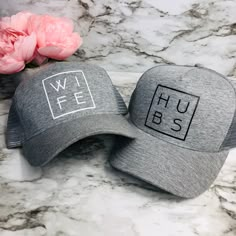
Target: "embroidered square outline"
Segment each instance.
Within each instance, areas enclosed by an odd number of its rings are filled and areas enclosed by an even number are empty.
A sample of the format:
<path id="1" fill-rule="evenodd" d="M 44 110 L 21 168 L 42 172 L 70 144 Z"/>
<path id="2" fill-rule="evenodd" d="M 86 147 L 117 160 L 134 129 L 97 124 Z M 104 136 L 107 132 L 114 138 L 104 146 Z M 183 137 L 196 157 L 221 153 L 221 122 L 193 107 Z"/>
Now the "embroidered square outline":
<path id="1" fill-rule="evenodd" d="M 185 141 L 188 133 L 194 116 L 198 105 L 199 103 L 200 97 L 186 92 L 180 90 L 174 89 L 170 87 L 159 84 L 158 84 L 156 88 L 153 96 L 152 99 L 151 103 L 148 110 L 144 125 L 148 128 L 153 130 L 157 132 L 173 138 L 183 141 Z M 147 123 L 149 122 L 148 119 L 149 119 L 151 110 L 153 106 L 153 103 L 157 94 L 159 88 L 162 88 L 174 91 L 175 92 L 183 94 L 190 96 L 196 100 L 196 103 L 193 109 L 193 111 L 191 115 L 191 117 L 187 126 L 186 133 L 185 131 L 184 137 L 180 138 L 182 137 L 175 136 L 167 132 L 165 132 L 155 128 L 149 124 Z M 154 118 L 153 118 L 152 122 L 155 124 L 155 122 L 153 122 Z M 157 112 L 156 110 L 155 112 Z"/>
<path id="2" fill-rule="evenodd" d="M 83 71 L 81 70 L 74 70 L 76 71 L 71 71 L 61 72 L 48 77 L 42 80 L 43 87 L 46 97 L 49 107 L 52 117 L 54 120 L 64 116 L 78 112 L 83 110 L 94 109 L 96 108 L 96 106 L 90 89 L 86 78 Z M 86 86 L 87 89 L 91 99 L 92 105 L 84 108 L 80 108 L 75 110 L 64 113 L 60 115 L 55 116 L 55 115 L 53 111 L 52 106 L 49 99 L 47 90 L 45 85 L 45 81 L 52 78 L 57 76 L 60 75 L 64 74 L 68 74 L 70 73 L 81 73 L 83 79 L 84 79 Z"/>

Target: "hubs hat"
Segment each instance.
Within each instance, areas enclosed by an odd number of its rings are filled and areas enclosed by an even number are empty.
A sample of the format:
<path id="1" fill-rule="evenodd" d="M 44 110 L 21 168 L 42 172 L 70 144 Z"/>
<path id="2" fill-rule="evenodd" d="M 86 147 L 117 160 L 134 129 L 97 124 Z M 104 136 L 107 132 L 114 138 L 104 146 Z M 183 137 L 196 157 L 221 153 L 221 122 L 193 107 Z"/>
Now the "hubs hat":
<path id="1" fill-rule="evenodd" d="M 211 70 L 196 67 L 174 66 L 157 66 L 144 73 L 140 79 L 132 95 L 129 107 L 129 122 L 136 128 L 138 133 L 136 139 L 130 140 L 118 137 L 110 161 L 112 166 L 122 171 L 130 174 L 167 191 L 171 193 L 182 197 L 189 198 L 197 196 L 209 188 L 217 176 L 227 156 L 229 148 L 236 146 L 236 97 L 234 88 L 229 80 L 217 73 Z"/>
<path id="2" fill-rule="evenodd" d="M 10 110 L 8 120 L 6 137 L 7 141 L 7 147 L 12 148 L 22 146 L 24 155 L 31 165 L 36 166 L 40 166 L 45 164 L 67 147 L 79 140 L 89 136 L 100 134 L 110 134 L 121 135 L 132 138 L 134 136 L 132 127 L 123 116 L 127 113 L 127 108 L 121 96 L 114 86 L 105 70 L 96 66 L 71 62 L 60 62 L 49 65 L 46 65 L 31 78 L 22 81 L 16 90 Z"/>

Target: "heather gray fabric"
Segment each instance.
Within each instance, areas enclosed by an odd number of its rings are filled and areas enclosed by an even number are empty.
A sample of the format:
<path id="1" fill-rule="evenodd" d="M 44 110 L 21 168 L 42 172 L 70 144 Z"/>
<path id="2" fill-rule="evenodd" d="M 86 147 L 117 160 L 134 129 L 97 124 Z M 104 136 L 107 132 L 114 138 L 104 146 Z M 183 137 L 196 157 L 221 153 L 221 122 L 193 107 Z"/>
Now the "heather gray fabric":
<path id="1" fill-rule="evenodd" d="M 224 77 L 212 71 L 201 68 L 191 67 L 169 66 L 160 66 L 146 72 L 142 77 L 138 83 L 132 98 L 129 109 L 132 122 L 139 128 L 152 135 L 163 140 L 179 146 L 199 151 L 209 151 L 214 152 L 219 151 L 229 129 L 234 115 L 236 105 L 235 92 L 231 83 Z M 163 114 L 162 122 L 158 125 L 160 113 Z M 155 121 L 152 120 L 155 114 Z M 178 131 L 180 125 L 182 129 Z"/>
<path id="2" fill-rule="evenodd" d="M 231 148 L 236 147 L 236 111 L 235 109 L 234 117 L 232 122 L 225 139 L 223 143 L 222 144 L 221 148 L 223 149 L 227 149 Z M 230 80 L 230 81 L 233 86 L 235 90 L 236 88 L 236 81 L 232 80 Z M 235 91 L 236 93 L 236 90 Z"/>
<path id="3" fill-rule="evenodd" d="M 127 113 L 127 108 L 121 96 L 112 83 L 105 70 L 97 66 L 74 62 L 60 62 L 44 66 L 40 72 L 37 72 L 37 76 L 22 81 L 18 87 L 15 93 L 9 115 L 7 131 L 6 135 L 8 148 L 23 146 L 23 151 L 25 156 L 32 165 L 37 166 L 44 165 L 61 151 L 73 143 L 83 138 L 93 135 L 104 133 L 123 135 L 132 138 L 135 132 L 123 116 Z"/>
<path id="4" fill-rule="evenodd" d="M 23 144 L 23 148 L 24 154 L 28 159 L 31 164 L 35 166 L 39 166 L 48 162 L 54 157 L 66 148 L 77 141 L 87 137 L 105 133 L 107 134 L 120 135 L 132 138 L 134 132 L 132 128 L 127 121 L 125 117 L 111 114 L 97 114 L 96 116 L 92 115 L 72 120 L 69 122 L 65 122 L 53 127 L 34 137 L 28 140 Z"/>
<path id="5" fill-rule="evenodd" d="M 228 154 L 227 147 L 222 145 L 229 132 L 235 113 L 236 102 L 234 86 L 223 76 L 211 70 L 196 67 L 174 66 L 157 66 L 144 73 L 140 79 L 132 95 L 129 107 L 130 117 L 130 121 L 139 131 L 136 139 L 131 141 L 122 138 L 118 138 L 110 160 L 112 166 L 148 182 L 165 190 L 179 196 L 189 198 L 197 196 L 208 189 L 218 174 Z"/>

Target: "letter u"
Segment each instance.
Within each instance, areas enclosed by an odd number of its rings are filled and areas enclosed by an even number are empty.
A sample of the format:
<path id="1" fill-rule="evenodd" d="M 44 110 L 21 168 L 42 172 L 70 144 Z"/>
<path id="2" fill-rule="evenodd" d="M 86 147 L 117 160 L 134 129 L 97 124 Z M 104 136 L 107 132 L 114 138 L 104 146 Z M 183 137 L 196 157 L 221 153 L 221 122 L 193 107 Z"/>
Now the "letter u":
<path id="1" fill-rule="evenodd" d="M 181 110 L 180 107 L 181 100 L 180 98 L 177 106 L 177 110 L 179 113 L 183 113 L 187 112 L 190 102 L 188 102 L 186 108 L 185 106 L 185 110 Z"/>

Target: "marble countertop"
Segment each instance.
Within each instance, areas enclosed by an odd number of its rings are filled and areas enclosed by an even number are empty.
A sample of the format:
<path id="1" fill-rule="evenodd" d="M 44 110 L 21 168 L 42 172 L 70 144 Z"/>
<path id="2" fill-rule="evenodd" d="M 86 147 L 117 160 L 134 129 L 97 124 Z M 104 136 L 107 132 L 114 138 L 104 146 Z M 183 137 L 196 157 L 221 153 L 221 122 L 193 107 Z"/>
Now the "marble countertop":
<path id="1" fill-rule="evenodd" d="M 112 169 L 107 161 L 112 140 L 112 136 L 101 136 L 87 139 L 61 153 L 57 158 L 42 169 L 30 167 L 18 150 L 6 150 L 4 136 L 8 111 L 11 101 L 2 98 L 10 97 L 14 89 L 11 78 L 1 76 L 0 81 L 0 236 L 137 236 L 236 236 L 236 149 L 231 151 L 217 179 L 208 191 L 195 199 L 184 200 L 160 191 L 155 191 L 151 186 Z M 110 76 L 123 95 L 127 103 L 140 73 L 159 63 L 189 65 L 199 64 L 217 71 L 232 79 L 236 78 L 236 0 L 228 0 L 126 0 L 56 0 L 52 1 L 13 0 L 9 1 L 0 1 L 0 16 L 5 16 L 23 10 L 69 17 L 74 21 L 76 28 L 82 35 L 84 42 L 72 59 L 99 65 L 110 71 Z"/>
<path id="2" fill-rule="evenodd" d="M 84 43 L 76 55 L 80 60 L 99 65 L 110 71 L 118 71 L 141 72 L 148 69 L 157 63 L 178 64 L 193 65 L 198 63 L 215 70 L 228 76 L 236 76 L 236 66 L 235 62 L 236 52 L 236 0 L 180 0 L 176 1 L 170 0 L 101 0 L 97 1 L 91 0 L 43 0 L 37 1 L 25 0 L 0 1 L 0 16 L 10 15 L 19 11 L 26 10 L 41 14 L 47 13 L 58 16 L 64 16 L 68 17 L 74 21 L 76 29 L 80 32 Z"/>
<path id="3" fill-rule="evenodd" d="M 236 236 L 236 150 L 231 151 L 217 179 L 208 191 L 194 199 L 184 200 L 161 191 L 156 191 L 149 185 L 112 169 L 107 161 L 112 138 L 111 136 L 99 136 L 87 139 L 71 147 L 62 153 L 45 167 L 41 168 L 31 168 L 18 151 L 5 149 L 4 133 L 10 100 L 1 100 L 0 106 L 0 236 L 7 236 L 111 236 L 119 236 L 123 235 L 136 236 L 154 236 L 158 235 L 165 236 L 194 236 L 198 235 L 205 236 L 213 235 L 218 236 Z M 110 75 L 127 102 L 138 78 L 139 73 L 123 73 L 109 72 Z"/>

